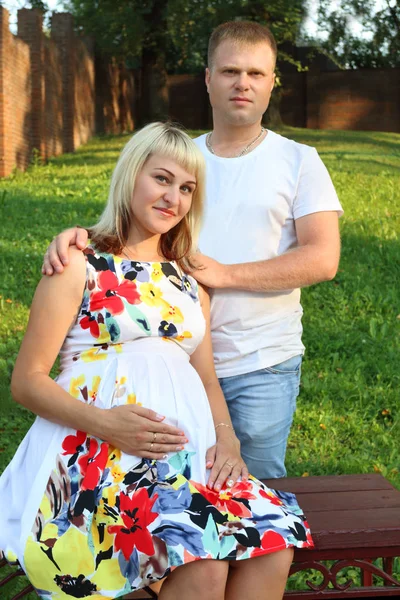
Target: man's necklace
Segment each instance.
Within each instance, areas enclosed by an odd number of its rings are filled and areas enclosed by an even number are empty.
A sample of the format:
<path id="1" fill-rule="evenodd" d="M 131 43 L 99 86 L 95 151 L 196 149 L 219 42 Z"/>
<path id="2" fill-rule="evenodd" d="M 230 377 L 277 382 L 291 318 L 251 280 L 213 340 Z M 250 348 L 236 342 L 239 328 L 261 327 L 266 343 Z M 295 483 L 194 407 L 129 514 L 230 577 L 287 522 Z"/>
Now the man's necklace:
<path id="1" fill-rule="evenodd" d="M 237 158 L 242 156 L 246 154 L 250 151 L 252 147 L 261 137 L 265 131 L 266 131 L 264 127 L 261 127 L 261 129 L 258 135 L 248 144 L 245 147 L 240 153 L 235 156 L 231 157 L 232 158 Z M 211 143 L 212 132 L 211 132 L 207 134 L 206 139 L 206 145 L 209 151 L 214 155 L 216 155 Z"/>

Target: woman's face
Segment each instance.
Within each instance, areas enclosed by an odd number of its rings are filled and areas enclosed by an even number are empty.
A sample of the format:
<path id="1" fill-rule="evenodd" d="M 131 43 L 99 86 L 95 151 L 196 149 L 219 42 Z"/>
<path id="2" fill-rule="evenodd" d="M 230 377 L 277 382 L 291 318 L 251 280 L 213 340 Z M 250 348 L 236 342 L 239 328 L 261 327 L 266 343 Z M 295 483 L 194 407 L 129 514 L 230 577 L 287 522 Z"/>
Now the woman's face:
<path id="1" fill-rule="evenodd" d="M 178 164 L 172 160 L 159 155 L 151 155 L 142 168 L 136 179 L 134 190 L 131 203 L 132 224 L 136 232 L 140 233 L 141 237 L 149 237 L 149 235 L 160 235 L 167 232 L 179 223 L 190 210 L 192 199 L 196 186 L 196 179 L 194 175 L 189 173 Z"/>

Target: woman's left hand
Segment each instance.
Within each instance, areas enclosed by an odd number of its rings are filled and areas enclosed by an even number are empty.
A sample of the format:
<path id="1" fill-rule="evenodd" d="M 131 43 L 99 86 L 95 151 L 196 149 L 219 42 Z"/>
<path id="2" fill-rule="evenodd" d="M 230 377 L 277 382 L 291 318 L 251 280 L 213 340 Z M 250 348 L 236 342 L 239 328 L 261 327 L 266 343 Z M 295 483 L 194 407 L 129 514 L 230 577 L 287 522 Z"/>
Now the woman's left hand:
<path id="1" fill-rule="evenodd" d="M 212 468 L 207 485 L 211 489 L 213 489 L 218 492 L 225 483 L 228 487 L 232 487 L 240 476 L 243 481 L 247 480 L 249 474 L 246 465 L 241 456 L 240 451 L 240 443 L 233 431 L 223 427 L 224 431 L 218 432 L 216 444 L 207 450 L 206 457 L 206 468 Z"/>

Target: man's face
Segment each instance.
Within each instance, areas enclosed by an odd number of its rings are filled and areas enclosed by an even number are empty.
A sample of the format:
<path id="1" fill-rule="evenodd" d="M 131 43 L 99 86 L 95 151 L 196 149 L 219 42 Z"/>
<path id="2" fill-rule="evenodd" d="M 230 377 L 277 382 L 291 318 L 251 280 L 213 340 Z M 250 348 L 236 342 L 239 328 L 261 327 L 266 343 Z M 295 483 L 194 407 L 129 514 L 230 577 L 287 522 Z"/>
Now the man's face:
<path id="1" fill-rule="evenodd" d="M 252 45 L 239 45 L 227 39 L 217 47 L 211 69 L 206 68 L 206 84 L 213 110 L 214 126 L 217 122 L 240 126 L 252 125 L 260 121 L 263 114 L 268 106 L 275 79 L 274 69 L 275 65 L 274 55 L 269 45 L 263 42 Z"/>

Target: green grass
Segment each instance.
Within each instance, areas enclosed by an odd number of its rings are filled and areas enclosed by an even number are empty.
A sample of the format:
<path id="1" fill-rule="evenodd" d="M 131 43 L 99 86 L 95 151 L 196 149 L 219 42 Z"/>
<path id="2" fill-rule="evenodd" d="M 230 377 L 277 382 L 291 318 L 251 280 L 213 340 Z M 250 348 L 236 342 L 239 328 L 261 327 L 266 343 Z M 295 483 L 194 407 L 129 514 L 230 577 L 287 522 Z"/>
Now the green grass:
<path id="1" fill-rule="evenodd" d="M 398 445 L 400 437 L 399 397 L 400 381 L 399 361 L 400 341 L 400 238 L 400 135 L 392 133 L 321 131 L 286 128 L 282 133 L 298 141 L 316 146 L 329 170 L 345 210 L 345 216 L 341 219 L 342 257 L 339 271 L 335 280 L 303 290 L 305 355 L 301 389 L 295 421 L 289 443 L 287 462 L 289 476 L 380 472 L 400 489 L 400 455 Z M 0 257 L 1 282 L 0 317 L 0 471 L 4 469 L 33 419 L 27 411 L 13 404 L 9 391 L 9 378 L 23 333 L 34 288 L 39 279 L 42 256 L 50 240 L 62 229 L 76 223 L 91 225 L 99 214 L 105 202 L 110 173 L 127 136 L 95 138 L 75 153 L 52 159 L 46 166 L 36 165 L 27 171 L 0 181 L 1 250 Z"/>
<path id="2" fill-rule="evenodd" d="M 288 455 L 288 468 L 292 475 L 367 472 L 379 471 L 400 488 L 400 456 L 398 450 L 400 427 L 399 402 L 400 375 L 397 367 L 400 347 L 400 297 L 398 285 L 400 270 L 399 256 L 400 206 L 399 170 L 400 164 L 400 135 L 387 133 L 291 130 L 286 133 L 299 141 L 316 145 L 331 174 L 345 210 L 345 216 L 341 219 L 342 255 L 339 271 L 334 281 L 303 290 L 304 321 L 304 339 L 307 351 L 304 363 L 301 392 Z"/>

